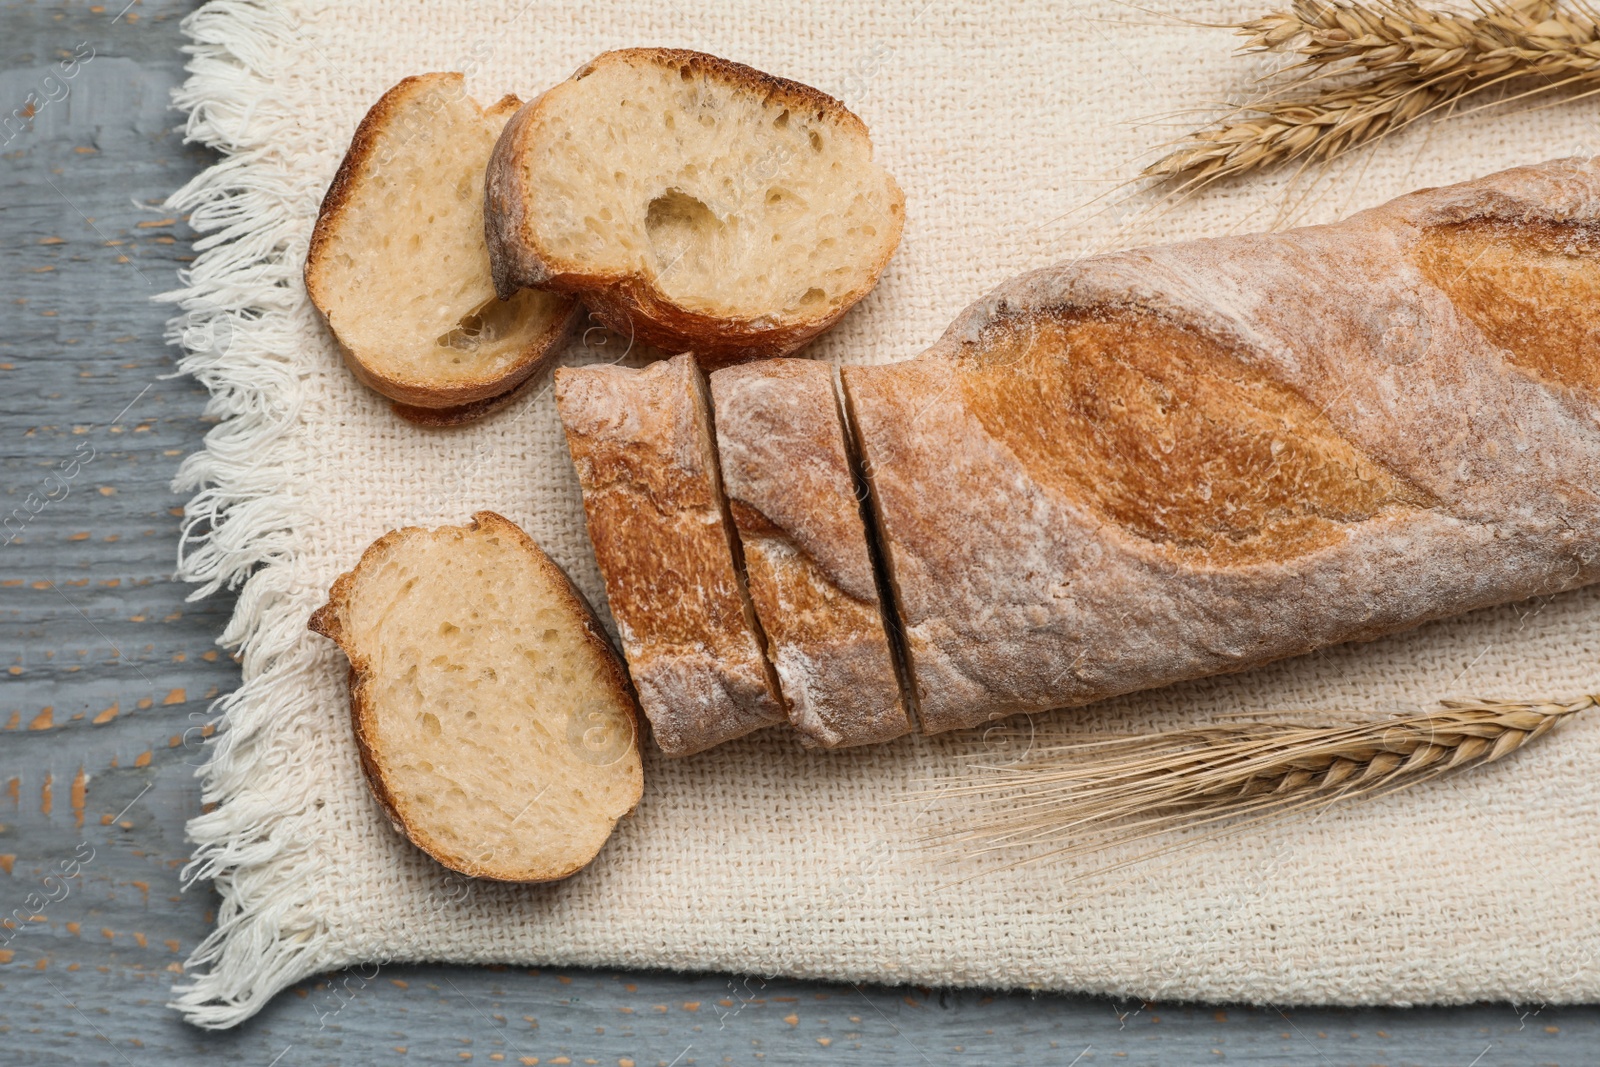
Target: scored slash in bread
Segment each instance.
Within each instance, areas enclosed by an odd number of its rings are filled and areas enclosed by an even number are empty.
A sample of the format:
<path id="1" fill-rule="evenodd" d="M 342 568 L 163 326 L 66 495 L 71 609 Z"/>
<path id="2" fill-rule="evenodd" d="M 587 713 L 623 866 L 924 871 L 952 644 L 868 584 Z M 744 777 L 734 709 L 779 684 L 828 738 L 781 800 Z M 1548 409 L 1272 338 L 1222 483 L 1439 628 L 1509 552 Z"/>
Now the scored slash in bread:
<path id="1" fill-rule="evenodd" d="M 425 424 L 448 425 L 476 418 L 494 407 L 484 402 L 504 397 L 531 379 L 575 324 L 579 306 L 567 296 L 535 290 L 508 291 L 501 300 L 493 284 L 483 228 L 483 173 L 497 136 L 522 101 L 511 95 L 485 110 L 466 95 L 461 74 L 433 73 L 406 78 L 384 94 L 363 119 L 321 206 L 304 267 L 307 291 L 335 337 L 350 369 L 361 382 L 395 402 L 397 414 Z"/>
<path id="2" fill-rule="evenodd" d="M 643 792 L 634 698 L 624 671 L 591 610 L 560 568 L 514 523 L 485 510 L 465 526 L 409 527 L 386 534 L 367 548 L 356 568 L 340 577 L 308 625 L 337 643 L 350 661 L 351 716 L 363 768 L 374 794 L 398 829 L 439 863 L 470 876 L 534 883 L 567 877 L 592 861 L 620 818 L 633 810 Z"/>
<path id="3" fill-rule="evenodd" d="M 692 354 L 683 354 L 638 370 L 612 365 L 557 369 L 555 381 L 557 403 L 582 490 L 588 529 L 639 699 L 661 750 L 670 755 L 687 755 L 786 719 L 776 681 L 765 658 L 762 635 L 738 572 L 735 538 L 721 491 L 703 379 Z"/>
<path id="4" fill-rule="evenodd" d="M 495 283 L 502 296 L 529 285 L 578 295 L 612 329 L 672 352 L 691 350 L 708 366 L 793 351 L 824 330 L 870 291 L 898 245 L 904 221 L 904 197 L 891 176 L 874 160 L 866 125 L 838 101 L 811 87 L 706 54 L 685 50 L 641 48 L 606 52 L 520 110 L 505 128 L 488 167 L 486 225 Z"/>
<path id="5" fill-rule="evenodd" d="M 764 631 L 795 729 L 808 739 L 829 748 L 890 740 L 911 731 L 890 644 L 830 365 L 803 359 L 775 359 L 725 368 L 710 376 L 722 480 L 743 549 L 749 591 Z"/>

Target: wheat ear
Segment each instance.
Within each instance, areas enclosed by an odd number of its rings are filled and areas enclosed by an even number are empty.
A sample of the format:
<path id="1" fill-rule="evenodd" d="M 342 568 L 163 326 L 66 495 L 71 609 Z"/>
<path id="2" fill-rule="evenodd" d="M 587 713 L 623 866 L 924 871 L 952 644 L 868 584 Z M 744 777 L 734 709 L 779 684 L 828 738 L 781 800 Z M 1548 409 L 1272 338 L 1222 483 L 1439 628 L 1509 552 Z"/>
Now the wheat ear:
<path id="1" fill-rule="evenodd" d="M 967 800 L 959 829 L 935 834 L 931 840 L 965 854 L 1044 842 L 1050 854 L 1080 854 L 1170 831 L 1242 819 L 1251 820 L 1392 792 L 1452 772 L 1500 759 L 1540 738 L 1566 718 L 1595 706 L 1600 697 L 1586 696 L 1570 704 L 1448 700 L 1432 713 L 1322 726 L 1289 721 L 1229 722 L 1148 734 L 1112 735 L 1031 749 L 1021 760 L 1004 766 L 975 762 L 953 778 L 935 782 L 940 798 Z"/>
<path id="2" fill-rule="evenodd" d="M 1371 4 L 1298 1 L 1293 8 L 1235 26 L 1247 40 L 1242 52 L 1291 54 L 1300 59 L 1269 80 L 1261 99 L 1240 107 L 1215 126 L 1198 131 L 1142 174 L 1194 188 L 1229 176 L 1289 162 L 1324 163 L 1489 88 L 1532 79 L 1534 85 L 1497 103 L 1600 82 L 1600 21 L 1585 3 L 1524 0 L 1507 4 L 1480 4 L 1476 16 L 1429 10 L 1407 0 Z"/>

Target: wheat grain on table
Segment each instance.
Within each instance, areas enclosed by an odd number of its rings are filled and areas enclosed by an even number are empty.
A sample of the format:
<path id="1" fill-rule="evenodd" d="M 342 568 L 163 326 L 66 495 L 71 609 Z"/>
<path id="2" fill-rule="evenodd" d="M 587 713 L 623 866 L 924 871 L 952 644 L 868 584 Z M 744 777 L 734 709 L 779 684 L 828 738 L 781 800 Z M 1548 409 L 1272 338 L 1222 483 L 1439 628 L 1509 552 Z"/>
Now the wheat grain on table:
<path id="1" fill-rule="evenodd" d="M 393 965 L 304 980 L 235 1032 L 205 1034 L 163 1007 L 181 962 L 210 927 L 215 900 L 206 890 L 179 891 L 179 870 L 189 855 L 183 825 L 200 807 L 194 773 L 210 700 L 237 684 L 238 669 L 214 643 L 233 606 L 225 595 L 190 604 L 171 578 L 183 500 L 168 488 L 177 466 L 211 426 L 200 384 L 170 377 L 173 353 L 161 340 L 168 308 L 149 303 L 191 255 L 185 223 L 158 210 L 164 196 L 213 160 L 182 143 L 166 101 L 183 68 L 177 22 L 192 7 L 177 2 L 0 3 L 0 110 L 6 113 L 0 205 L 7 296 L 0 304 L 0 512 L 12 517 L 0 555 L 0 915 L 13 918 L 0 932 L 0 1067 L 40 1064 L 313 1064 L 486 1062 L 519 1064 L 926 1063 L 1584 1064 L 1600 1061 L 1600 1010 L 1493 1004 L 1446 1010 L 1297 1010 L 1121 1003 L 1104 999 L 799 983 L 754 975 L 582 972 Z"/>

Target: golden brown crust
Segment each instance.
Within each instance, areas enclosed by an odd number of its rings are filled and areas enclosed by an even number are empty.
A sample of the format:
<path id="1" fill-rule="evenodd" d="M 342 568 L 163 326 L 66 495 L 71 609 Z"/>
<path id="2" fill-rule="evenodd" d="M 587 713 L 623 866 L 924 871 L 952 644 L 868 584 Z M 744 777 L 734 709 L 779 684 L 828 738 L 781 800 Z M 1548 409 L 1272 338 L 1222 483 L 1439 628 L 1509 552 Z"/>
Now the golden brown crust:
<path id="1" fill-rule="evenodd" d="M 510 405 L 517 397 L 521 396 L 532 379 L 502 395 L 451 408 L 422 408 L 395 402 L 390 403 L 391 409 L 397 416 L 414 425 L 431 429 L 446 429 L 468 424 L 492 414 Z"/>
<path id="2" fill-rule="evenodd" d="M 384 93 L 358 124 L 350 145 L 323 198 L 308 246 L 305 277 L 308 293 L 319 310 L 321 264 L 338 222 L 348 208 L 356 184 L 363 169 L 372 161 L 380 134 L 403 104 L 422 91 L 449 83 L 463 84 L 460 74 L 433 73 L 407 76 Z"/>
<path id="3" fill-rule="evenodd" d="M 786 718 L 763 655 L 761 637 L 741 586 L 721 495 L 693 357 L 687 353 L 639 370 L 608 365 L 556 371 L 556 399 L 582 489 L 589 532 L 642 707 L 652 724 L 658 745 L 669 755 L 688 755 Z"/>
<path id="4" fill-rule="evenodd" d="M 911 731 L 911 724 L 903 706 L 829 365 L 806 360 L 778 359 L 723 369 L 710 376 L 724 488 L 744 551 L 748 584 L 789 709 L 790 722 L 802 735 L 828 748 L 890 740 Z"/>
<path id="5" fill-rule="evenodd" d="M 508 119 L 521 108 L 523 101 L 515 94 L 507 94 L 484 110 L 484 115 L 492 117 L 504 117 Z"/>
<path id="6" fill-rule="evenodd" d="M 982 370 L 953 378 L 979 430 L 1026 466 L 1042 489 L 1070 500 L 1096 518 L 1215 567 L 1288 560 L 1337 541 L 1347 525 L 1435 504 L 1429 495 L 1361 453 L 1307 400 L 1249 362 L 1236 359 L 1228 343 L 1163 318 L 1121 309 L 1053 309 L 994 322 L 980 338 Z"/>
<path id="7" fill-rule="evenodd" d="M 1585 310 L 1600 306 L 1600 273 L 1584 266 L 1600 254 L 1600 222 L 1485 218 L 1475 217 L 1426 227 L 1412 257 L 1430 284 L 1440 288 L 1489 340 L 1506 352 L 1511 362 L 1553 386 L 1600 394 L 1600 358 L 1595 357 L 1595 322 L 1586 314 L 1549 314 L 1551 302 L 1559 300 Z"/>
<path id="8" fill-rule="evenodd" d="M 706 369 L 791 353 L 834 324 L 871 289 L 893 255 L 905 217 L 904 195 L 890 177 L 893 200 L 884 209 L 897 231 L 868 272 L 865 284 L 839 301 L 837 308 L 820 315 L 764 315 L 750 320 L 711 315 L 689 309 L 668 298 L 649 278 L 634 274 L 585 273 L 572 263 L 544 257 L 525 209 L 529 198 L 522 166 L 549 92 L 523 106 L 507 125 L 491 157 L 486 176 L 486 231 L 495 286 L 502 297 L 523 287 L 576 294 L 605 325 L 618 333 L 669 352 L 693 351 Z M 679 49 L 633 48 L 604 53 L 580 68 L 571 81 L 581 80 L 602 63 L 644 63 L 684 67 L 842 124 L 863 138 L 869 136 L 863 122 L 839 101 L 818 89 L 708 54 Z"/>
<path id="9" fill-rule="evenodd" d="M 669 352 L 694 351 L 701 365 L 708 370 L 792 353 L 836 323 L 860 298 L 854 295 L 834 314 L 809 319 L 775 323 L 770 317 L 757 321 L 712 316 L 686 309 L 661 295 L 651 281 L 632 275 L 612 279 L 604 275 L 551 274 L 545 288 L 579 294 L 596 317 L 612 331 Z M 874 281 L 886 266 L 893 250 L 874 266 L 871 275 Z"/>
<path id="10" fill-rule="evenodd" d="M 844 368 L 844 382 L 875 496 L 926 728 L 931 732 L 1237 669 L 1342 641 L 1370 638 L 1437 617 L 1600 580 L 1600 387 L 1594 338 L 1600 337 L 1600 163 L 1558 161 L 1407 196 L 1330 226 L 1132 250 L 1022 275 L 967 310 L 924 357 L 896 365 Z"/>
<path id="11" fill-rule="evenodd" d="M 521 236 L 530 226 L 526 215 L 527 199 L 518 161 L 523 157 L 539 104 L 544 99 L 542 94 L 515 112 L 504 127 L 491 152 L 485 175 L 485 236 L 490 255 L 491 275 L 498 295 L 503 299 L 523 287 L 544 287 L 550 278 L 541 261 Z"/>
<path id="12" fill-rule="evenodd" d="M 452 852 L 429 835 L 425 824 L 412 818 L 398 799 L 372 735 L 375 710 L 370 690 L 375 681 L 371 660 L 344 632 L 344 619 L 353 589 L 365 571 L 377 569 L 395 548 L 414 536 L 430 536 L 438 532 L 421 527 L 406 527 L 383 534 L 364 551 L 355 568 L 339 576 L 330 588 L 328 601 L 311 616 L 307 628 L 334 641 L 349 660 L 350 716 L 362 768 L 374 796 L 398 831 L 441 864 L 470 876 L 506 882 L 542 882 L 566 878 L 588 864 L 533 868 L 496 868 L 459 862 Z M 566 575 L 520 527 L 493 511 L 478 511 L 463 529 L 467 533 L 490 530 L 517 542 L 563 598 L 569 611 L 584 621 L 584 639 L 607 666 L 611 692 L 625 710 L 637 745 L 637 703 L 631 683 L 591 606 Z"/>
<path id="13" fill-rule="evenodd" d="M 465 83 L 462 74 L 442 72 L 408 76 L 384 93 L 363 118 L 324 197 L 310 238 L 303 278 L 314 308 L 334 339 L 348 368 L 364 385 L 402 405 L 424 409 L 460 409 L 453 415 L 439 415 L 439 425 L 458 424 L 471 405 L 510 393 L 544 367 L 576 322 L 580 311 L 576 300 L 540 334 L 531 340 L 502 371 L 471 381 L 448 381 L 422 374 L 404 375 L 380 369 L 347 344 L 334 328 L 329 312 L 331 301 L 325 289 L 324 274 L 339 230 L 346 225 L 356 188 L 380 162 L 377 153 L 380 137 L 402 109 L 416 99 L 432 94 L 465 95 Z M 522 106 L 519 98 L 510 93 L 483 112 L 494 117 L 515 113 Z"/>
<path id="14" fill-rule="evenodd" d="M 604 53 L 580 67 L 571 80 L 581 80 L 603 62 L 614 61 L 642 62 L 684 68 L 744 88 L 797 110 L 813 110 L 819 116 L 827 115 L 840 122 L 853 125 L 855 132 L 864 137 L 868 134 L 865 124 L 839 100 L 809 85 L 770 74 L 744 64 L 694 50 L 657 47 L 642 47 L 615 50 Z"/>

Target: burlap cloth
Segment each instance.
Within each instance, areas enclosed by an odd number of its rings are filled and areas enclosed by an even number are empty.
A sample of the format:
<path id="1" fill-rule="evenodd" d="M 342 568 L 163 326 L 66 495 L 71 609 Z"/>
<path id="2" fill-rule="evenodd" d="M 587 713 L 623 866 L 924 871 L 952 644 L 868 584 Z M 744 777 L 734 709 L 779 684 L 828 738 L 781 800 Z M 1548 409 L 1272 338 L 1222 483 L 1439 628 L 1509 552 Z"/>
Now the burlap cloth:
<path id="1" fill-rule="evenodd" d="M 222 703 L 227 721 L 205 773 L 207 812 L 194 819 L 195 877 L 214 878 L 223 898 L 216 934 L 197 951 L 176 1003 L 197 1024 L 231 1026 L 298 977 L 363 961 L 406 960 L 690 968 L 848 980 L 1101 991 L 1148 997 L 1346 1003 L 1583 1001 L 1600 995 L 1600 712 L 1496 766 L 1373 803 L 1294 821 L 1113 875 L 1095 872 L 1112 857 L 995 871 L 975 862 L 940 866 L 918 842 L 925 829 L 963 816 L 917 783 L 996 741 L 968 733 L 832 754 L 810 753 L 777 730 L 678 763 L 647 754 L 645 799 L 588 870 L 560 884 L 518 888 L 452 877 L 394 833 L 365 788 L 347 721 L 344 658 L 304 626 L 332 579 L 390 527 L 457 523 L 488 507 L 525 526 L 598 606 L 605 602 L 547 380 L 511 409 L 463 430 L 423 431 L 404 424 L 346 371 L 305 297 L 300 270 L 319 199 L 366 107 L 405 74 L 463 69 L 477 98 L 536 94 L 603 49 L 648 43 L 702 49 L 821 87 L 857 110 L 907 197 L 906 238 L 875 292 L 807 352 L 838 363 L 914 357 L 963 306 L 1015 272 L 1109 248 L 1336 218 L 1410 189 L 1581 151 L 1598 141 L 1593 103 L 1449 123 L 1394 138 L 1313 182 L 1280 174 L 1209 191 L 1168 211 L 1116 189 L 1218 100 L 1238 97 L 1261 68 L 1233 55 L 1230 35 L 1122 5 L 1016 2 L 803 5 L 745 0 L 711 9 L 617 0 L 262 5 L 219 0 L 190 17 L 194 74 L 180 96 L 192 135 L 226 157 L 173 200 L 208 237 L 183 286 L 185 367 L 212 387 L 219 423 L 179 480 L 195 493 L 182 574 L 206 587 L 244 581 L 227 642 L 242 645 L 245 686 Z M 1600 591 L 1488 610 L 1389 639 L 1040 719 L 1039 727 L 1171 724 L 1229 712 L 1302 707 L 1395 710 L 1454 696 L 1574 696 L 1600 689 Z M 594 330 L 572 345 L 565 363 L 617 358 L 626 341 Z M 1182 11 L 1196 22 L 1232 21 L 1263 9 L 1232 3 Z"/>

